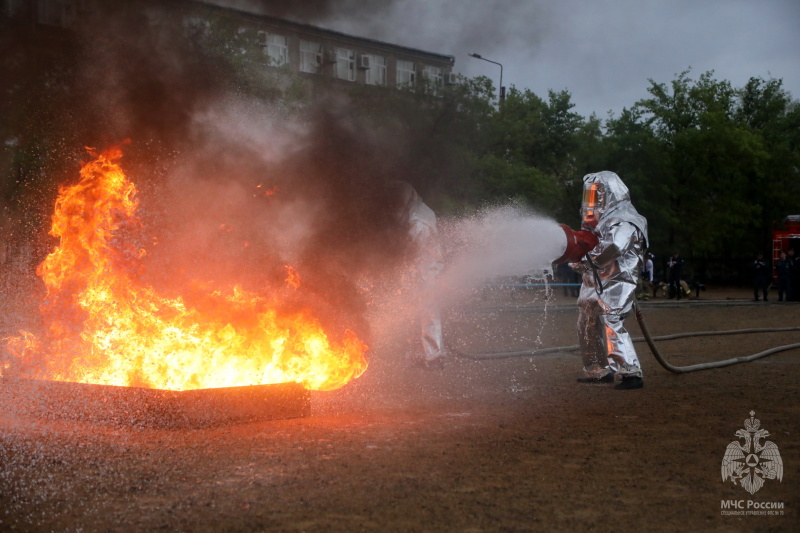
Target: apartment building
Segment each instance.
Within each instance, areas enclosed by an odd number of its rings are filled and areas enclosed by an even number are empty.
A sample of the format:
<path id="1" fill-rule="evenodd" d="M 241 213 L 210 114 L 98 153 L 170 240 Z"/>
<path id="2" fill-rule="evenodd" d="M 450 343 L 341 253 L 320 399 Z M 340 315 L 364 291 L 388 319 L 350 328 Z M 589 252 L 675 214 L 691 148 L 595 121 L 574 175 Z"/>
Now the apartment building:
<path id="1" fill-rule="evenodd" d="M 342 86 L 349 84 L 404 89 L 412 89 L 423 85 L 434 90 L 456 81 L 453 56 L 430 52 L 347 34 L 291 20 L 247 12 L 198 1 L 160 2 L 153 0 L 139 0 L 135 2 L 154 24 L 176 24 L 186 37 L 218 43 L 224 42 L 253 69 L 263 68 L 268 73 L 309 80 L 330 80 Z M 1 16 L 7 22 L 47 28 L 75 29 L 102 6 L 114 5 L 110 0 L 2 0 Z"/>

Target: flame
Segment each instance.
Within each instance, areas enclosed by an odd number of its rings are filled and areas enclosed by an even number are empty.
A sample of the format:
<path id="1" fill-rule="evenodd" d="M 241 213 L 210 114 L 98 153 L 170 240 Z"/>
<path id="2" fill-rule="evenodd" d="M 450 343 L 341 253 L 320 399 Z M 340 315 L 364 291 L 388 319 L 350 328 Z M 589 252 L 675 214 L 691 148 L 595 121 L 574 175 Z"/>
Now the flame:
<path id="1" fill-rule="evenodd" d="M 296 290 L 300 287 L 301 283 L 301 279 L 299 275 L 295 269 L 290 265 L 285 265 L 287 273 L 286 285 Z"/>
<path id="2" fill-rule="evenodd" d="M 256 197 L 260 195 L 259 194 L 265 197 L 270 197 L 274 195 L 278 192 L 278 186 L 276 185 L 272 187 L 273 188 L 262 190 L 264 191 L 260 191 L 252 196 Z M 263 184 L 260 184 L 255 187 L 260 190 L 263 186 Z"/>
<path id="3" fill-rule="evenodd" d="M 135 185 L 127 179 L 117 161 L 123 154 L 115 147 L 83 166 L 78 184 L 60 188 L 50 232 L 60 243 L 36 269 L 48 290 L 41 311 L 48 328 L 42 339 L 24 330 L 19 336 L 5 339 L 9 352 L 21 360 L 45 356 L 44 378 L 67 381 L 176 390 L 296 382 L 311 390 L 332 390 L 361 375 L 367 367 L 366 346 L 352 331 L 345 330 L 338 342 L 330 339 L 310 310 L 279 312 L 275 299 L 234 286 L 228 290 L 212 290 L 190 306 L 186 298 L 161 296 L 154 288 L 141 282 L 145 250 L 135 245 L 142 225 L 136 214 L 138 204 Z M 286 284 L 297 290 L 301 276 L 288 264 Z"/>

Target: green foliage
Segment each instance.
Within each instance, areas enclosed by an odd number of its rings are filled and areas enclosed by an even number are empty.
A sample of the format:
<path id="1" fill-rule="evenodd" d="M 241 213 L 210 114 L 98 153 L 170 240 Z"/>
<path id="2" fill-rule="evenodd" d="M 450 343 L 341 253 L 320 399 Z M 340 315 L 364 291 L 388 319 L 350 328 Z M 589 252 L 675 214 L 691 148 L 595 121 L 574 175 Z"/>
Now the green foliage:
<path id="1" fill-rule="evenodd" d="M 476 171 L 480 194 L 473 202 L 518 199 L 566 223 L 576 225 L 582 175 L 601 170 L 617 171 L 629 187 L 636 208 L 650 220 L 650 244 L 663 256 L 675 249 L 694 259 L 727 260 L 752 256 L 757 250 L 768 251 L 771 227 L 787 215 L 800 212 L 800 107 L 782 88 L 782 81 L 753 78 L 740 90 L 716 78 L 708 71 L 694 81 L 687 70 L 668 84 L 650 81 L 649 96 L 603 122 L 593 115 L 586 119 L 572 112 L 569 92 L 549 93 L 547 102 L 528 90 L 510 89 L 506 100 L 492 115 L 484 145 L 478 145 Z"/>
<path id="2" fill-rule="evenodd" d="M 488 77 L 460 78 L 459 84 L 435 87 L 422 81 L 411 91 L 353 84 L 341 92 L 342 84 L 326 76 L 293 77 L 283 69 L 266 69 L 255 26 L 229 18 L 210 8 L 200 18 L 187 18 L 181 28 L 194 68 L 176 67 L 214 79 L 221 89 L 281 105 L 288 115 L 325 102 L 331 93 L 349 93 L 346 115 L 364 141 L 351 149 L 368 150 L 376 168 L 387 177 L 409 180 L 441 215 L 472 210 L 488 203 L 516 201 L 576 227 L 583 175 L 602 170 L 616 171 L 629 187 L 635 206 L 650 222 L 650 246 L 663 256 L 676 248 L 689 257 L 726 259 L 748 257 L 758 250 L 768 251 L 771 226 L 789 214 L 800 214 L 800 107 L 783 88 L 781 80 L 753 78 L 739 89 L 707 72 L 692 80 L 689 69 L 668 83 L 649 81 L 648 96 L 604 120 L 575 114 L 569 91 L 549 91 L 546 98 L 512 86 L 501 103 L 496 100 L 496 89 Z M 93 130 L 98 117 L 77 76 L 76 49 L 45 45 L 38 48 L 10 48 L 1 63 L 0 77 L 14 81 L 3 94 L 0 132 L 7 141 L 0 163 L 3 180 L 2 200 L 14 204 L 27 189 L 50 188 L 58 176 L 58 167 L 96 140 Z M 125 80 L 133 95 L 137 86 L 149 106 L 154 96 L 171 95 L 171 86 L 164 82 L 163 93 L 145 90 L 159 87 L 160 78 L 145 83 L 136 76 Z M 176 98 L 162 108 L 181 117 L 185 110 L 172 108 Z M 131 55 L 131 64 L 144 60 Z"/>
<path id="3" fill-rule="evenodd" d="M 790 102 L 788 95 L 780 90 L 780 82 L 751 79 L 744 89 L 736 90 L 727 82 L 714 80 L 711 72 L 705 73 L 696 81 L 689 79 L 688 71 L 680 74 L 670 87 L 652 81 L 649 90 L 652 97 L 636 103 L 631 114 L 611 123 L 610 136 L 622 140 L 620 146 L 631 146 L 630 140 L 620 139 L 619 134 L 628 135 L 638 130 L 637 138 L 652 134 L 649 153 L 655 157 L 641 159 L 647 162 L 641 171 L 652 171 L 650 179 L 660 182 L 660 206 L 652 206 L 662 227 L 653 225 L 653 241 L 696 257 L 741 257 L 769 249 L 769 232 L 772 222 L 796 210 L 797 194 L 786 195 L 793 187 L 785 187 L 797 181 L 797 174 L 792 172 L 792 161 L 797 162 L 796 145 L 793 153 L 784 136 L 774 130 L 784 125 Z M 642 191 L 651 198 L 654 191 Z"/>
<path id="4" fill-rule="evenodd" d="M 544 101 L 529 90 L 521 91 L 512 86 L 508 92 L 505 100 L 494 113 L 490 126 L 490 133 L 480 155 L 480 180 L 483 184 L 481 197 L 492 202 L 511 198 L 520 199 L 541 212 L 552 215 L 564 212 L 575 173 L 575 157 L 580 145 L 578 140 L 592 137 L 579 114 L 570 111 L 575 106 L 570 101 L 570 94 L 565 91 L 548 93 L 548 101 Z"/>
<path id="5" fill-rule="evenodd" d="M 479 170 L 483 185 L 483 199 L 491 204 L 512 201 L 521 201 L 543 212 L 552 210 L 553 200 L 557 195 L 557 191 L 553 182 L 546 174 L 534 167 L 523 165 L 516 165 L 493 154 L 488 154 L 479 161 Z"/>

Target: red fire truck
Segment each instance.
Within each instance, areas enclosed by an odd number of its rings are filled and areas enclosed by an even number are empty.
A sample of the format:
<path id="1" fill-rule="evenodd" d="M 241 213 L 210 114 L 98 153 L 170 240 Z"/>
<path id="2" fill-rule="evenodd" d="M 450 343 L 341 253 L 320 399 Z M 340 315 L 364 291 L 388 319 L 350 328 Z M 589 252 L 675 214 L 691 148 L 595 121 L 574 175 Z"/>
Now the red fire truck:
<path id="1" fill-rule="evenodd" d="M 773 282 L 777 283 L 777 274 L 775 270 L 775 263 L 779 260 L 781 250 L 786 250 L 793 248 L 796 254 L 800 254 L 800 215 L 789 215 L 785 219 L 781 228 L 773 229 L 772 240 L 773 244 L 772 248 Z"/>

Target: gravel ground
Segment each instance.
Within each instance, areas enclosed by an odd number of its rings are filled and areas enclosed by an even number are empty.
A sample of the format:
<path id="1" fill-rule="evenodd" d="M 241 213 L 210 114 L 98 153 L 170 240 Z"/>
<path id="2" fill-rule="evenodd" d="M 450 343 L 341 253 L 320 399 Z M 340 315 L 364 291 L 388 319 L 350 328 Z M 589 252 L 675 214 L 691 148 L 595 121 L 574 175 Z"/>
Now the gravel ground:
<path id="1" fill-rule="evenodd" d="M 370 367 L 362 377 L 338 391 L 313 393 L 310 417 L 190 430 L 167 430 L 77 421 L 35 419 L 8 408 L 0 415 L 0 531 L 589 531 L 800 531 L 800 350 L 785 351 L 751 363 L 678 376 L 661 368 L 644 343 L 637 344 L 645 375 L 645 389 L 630 391 L 576 383 L 581 362 L 574 350 L 503 358 L 493 354 L 575 345 L 576 312 L 573 299 L 536 290 L 493 290 L 446 314 L 446 337 L 456 352 L 441 371 L 413 369 L 405 358 L 408 323 L 381 333 L 372 343 Z M 710 289 L 697 298 L 678 302 L 658 299 L 641 303 L 652 335 L 800 325 L 800 303 L 753 302 L 750 290 Z M 723 455 L 752 410 L 780 451 L 784 467 L 782 479 L 768 479 L 754 495 L 720 476 Z M 684 365 L 751 354 L 800 341 L 800 331 L 695 337 L 658 342 L 659 349 L 673 364 Z M 723 502 L 742 501 L 743 514 L 723 514 Z M 627 322 L 634 337 L 642 335 L 633 317 Z"/>

